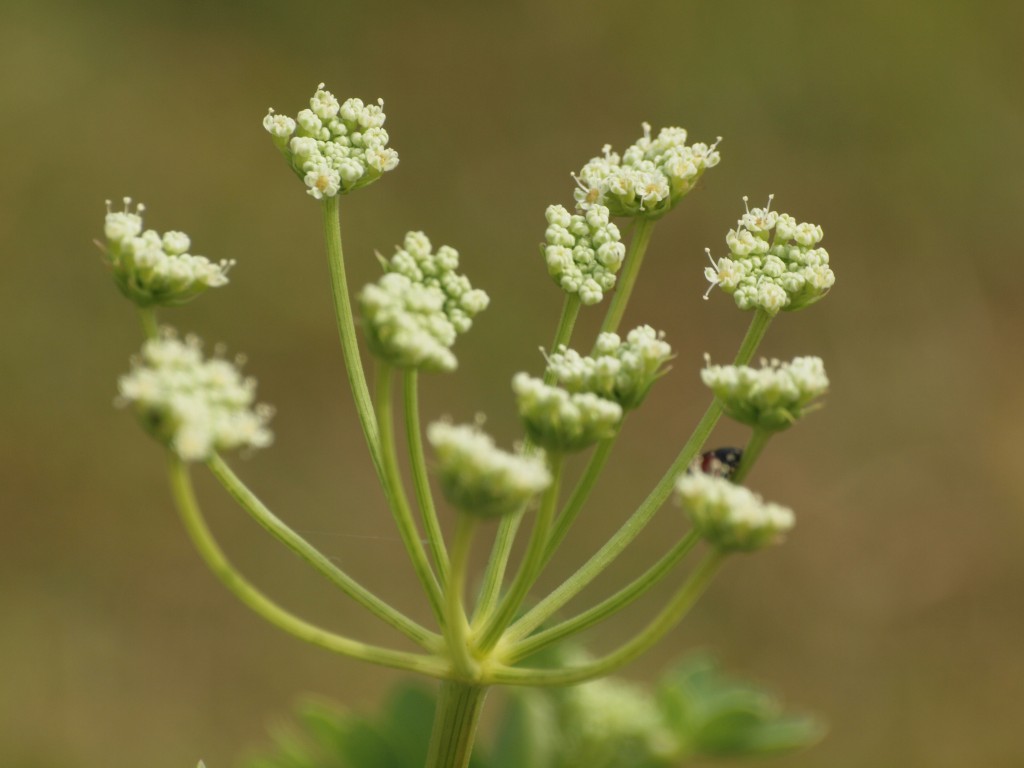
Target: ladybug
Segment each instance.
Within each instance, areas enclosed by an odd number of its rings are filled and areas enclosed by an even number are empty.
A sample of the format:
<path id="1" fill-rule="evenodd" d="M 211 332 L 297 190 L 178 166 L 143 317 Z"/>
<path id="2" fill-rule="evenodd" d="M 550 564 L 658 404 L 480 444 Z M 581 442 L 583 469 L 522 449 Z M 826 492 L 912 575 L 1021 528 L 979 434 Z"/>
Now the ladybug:
<path id="1" fill-rule="evenodd" d="M 740 464 L 743 452 L 740 448 L 730 447 L 721 447 L 704 453 L 692 461 L 688 469 L 688 473 L 701 472 L 726 479 L 730 479 L 734 475 Z"/>

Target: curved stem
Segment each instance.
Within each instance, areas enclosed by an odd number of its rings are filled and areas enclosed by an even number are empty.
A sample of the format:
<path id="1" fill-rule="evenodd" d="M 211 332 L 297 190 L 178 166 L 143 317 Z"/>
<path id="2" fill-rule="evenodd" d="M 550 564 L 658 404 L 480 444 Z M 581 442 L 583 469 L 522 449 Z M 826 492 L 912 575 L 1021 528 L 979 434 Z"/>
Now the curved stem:
<path id="1" fill-rule="evenodd" d="M 726 557 L 723 553 L 717 550 L 708 554 L 664 609 L 635 637 L 614 651 L 595 661 L 573 668 L 558 670 L 545 669 L 507 668 L 494 670 L 489 677 L 489 682 L 514 685 L 544 686 L 573 684 L 610 674 L 639 656 L 655 644 L 682 620 L 710 583 Z"/>
<path id="2" fill-rule="evenodd" d="M 655 221 L 641 217 L 637 221 L 622 268 L 617 279 L 617 285 L 602 325 L 601 332 L 616 332 L 620 324 L 638 277 L 653 230 Z"/>
<path id="3" fill-rule="evenodd" d="M 323 198 L 323 221 L 336 318 L 345 366 L 360 422 L 375 469 L 381 482 L 385 484 L 379 433 L 357 342 L 352 307 L 347 284 L 341 238 L 338 196 Z"/>
<path id="4" fill-rule="evenodd" d="M 742 483 L 774 433 L 767 430 L 755 428 L 742 454 L 739 465 L 731 479 L 736 484 Z"/>
<path id="5" fill-rule="evenodd" d="M 511 552 L 524 512 L 520 511 L 503 517 L 499 523 L 491 553 L 486 566 L 479 597 L 474 612 L 474 624 L 479 624 L 487 620 L 497 604 Z M 581 303 L 578 296 L 566 294 L 551 349 L 556 351 L 561 345 L 569 346 L 576 321 L 581 308 Z M 546 370 L 544 378 L 545 383 L 552 384 L 553 376 Z M 531 449 L 527 440 L 526 451 Z"/>
<path id="6" fill-rule="evenodd" d="M 443 681 L 439 695 L 425 768 L 468 768 L 479 719 L 488 688 L 454 681 Z"/>
<path id="7" fill-rule="evenodd" d="M 609 458 L 618 433 L 612 437 L 599 443 L 565 506 L 556 519 L 546 546 L 542 566 L 546 566 L 565 537 L 584 505 Z"/>
<path id="8" fill-rule="evenodd" d="M 375 396 L 384 478 L 384 486 L 399 533 L 412 562 L 415 571 L 427 595 L 439 624 L 444 628 L 443 596 L 439 585 L 431 569 L 423 543 L 412 515 L 399 470 L 395 448 L 391 396 L 392 370 L 390 365 L 381 364 L 377 371 Z"/>
<path id="9" fill-rule="evenodd" d="M 231 469 L 217 453 L 206 464 L 222 486 L 257 523 L 342 590 L 346 594 L 373 614 L 404 634 L 427 650 L 435 650 L 439 648 L 442 638 L 409 618 L 358 583 L 269 510 Z"/>
<path id="10" fill-rule="evenodd" d="M 515 663 L 560 640 L 584 630 L 615 614 L 643 595 L 658 583 L 689 553 L 701 538 L 699 533 L 692 531 L 682 539 L 654 565 L 631 583 L 600 603 L 574 617 L 516 643 L 522 636 L 517 625 L 513 624 L 502 639 L 512 644 L 507 656 L 508 663 Z"/>
<path id="11" fill-rule="evenodd" d="M 426 534 L 442 590 L 444 590 L 449 577 L 449 561 L 429 482 L 426 466 L 422 437 L 418 398 L 418 376 L 415 367 L 405 370 L 403 377 L 404 411 L 406 435 L 415 490 Z"/>
<path id="12" fill-rule="evenodd" d="M 159 329 L 156 317 L 156 312 L 155 307 L 149 306 L 139 308 L 140 318 L 142 323 L 144 334 L 147 339 L 156 339 L 159 335 Z"/>
<path id="13" fill-rule="evenodd" d="M 504 631 L 514 618 L 537 577 L 542 565 L 545 548 L 558 499 L 561 476 L 565 458 L 560 455 L 550 455 L 548 460 L 552 478 L 551 485 L 544 492 L 528 546 L 519 569 L 507 593 L 496 610 L 482 627 L 477 646 L 483 652 L 490 650 L 498 641 Z"/>
<path id="14" fill-rule="evenodd" d="M 451 651 L 456 671 L 465 678 L 472 679 L 475 675 L 477 665 L 473 658 L 469 644 L 469 627 L 463 600 L 471 544 L 479 520 L 471 515 L 460 513 L 457 520 L 457 524 L 453 546 L 451 575 L 446 592 L 446 629 L 448 645 Z"/>
<path id="15" fill-rule="evenodd" d="M 561 585 L 524 615 L 519 621 L 523 637 L 542 624 L 597 577 L 640 533 L 668 498 L 679 475 L 684 472 L 706 441 L 722 413 L 722 405 L 716 398 L 708 407 L 703 416 L 677 457 L 652 491 L 633 514 L 602 548 Z M 754 315 L 736 358 L 736 364 L 747 364 L 764 335 L 771 320 L 770 316 L 758 310 Z"/>
<path id="16" fill-rule="evenodd" d="M 364 643 L 330 632 L 299 618 L 277 605 L 245 579 L 231 564 L 215 540 L 200 511 L 187 469 L 180 459 L 172 455 L 169 464 L 169 470 L 172 492 L 186 530 L 195 547 L 210 569 L 231 592 L 253 611 L 272 624 L 305 641 L 335 652 L 380 665 L 440 677 L 447 675 L 448 665 L 437 657 L 390 650 Z"/>

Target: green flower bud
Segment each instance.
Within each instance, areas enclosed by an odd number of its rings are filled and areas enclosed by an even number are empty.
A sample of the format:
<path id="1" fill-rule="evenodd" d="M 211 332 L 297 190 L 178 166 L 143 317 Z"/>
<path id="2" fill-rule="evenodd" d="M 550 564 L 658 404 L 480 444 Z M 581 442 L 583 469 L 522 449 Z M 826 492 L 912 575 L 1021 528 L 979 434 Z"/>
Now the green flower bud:
<path id="1" fill-rule="evenodd" d="M 215 451 L 243 448 L 262 448 L 272 443 L 272 434 L 266 426 L 273 412 L 268 406 L 254 406 L 256 385 L 255 379 L 242 377 L 237 364 L 220 358 L 203 359 L 200 342 L 194 336 L 181 341 L 166 331 L 161 338 L 148 340 L 143 346 L 141 356 L 132 361 L 132 370 L 119 379 L 119 400 L 134 407 L 143 425 L 151 435 L 187 461 L 205 460 Z"/>
<path id="2" fill-rule="evenodd" d="M 738 421 L 758 429 L 772 432 L 786 429 L 815 407 L 813 401 L 826 393 L 829 385 L 822 360 L 817 357 L 797 357 L 791 362 L 763 359 L 760 370 L 747 366 L 711 365 L 710 358 L 701 374 L 702 380 L 722 403 L 726 414 Z"/>
<path id="3" fill-rule="evenodd" d="M 228 284 L 227 272 L 235 263 L 229 259 L 214 263 L 205 257 L 187 253 L 191 244 L 188 236 L 182 232 L 170 231 L 162 235 L 154 230 L 143 230 L 142 214 L 146 207 L 140 203 L 132 213 L 130 198 L 124 198 L 125 210 L 120 212 L 111 211 L 111 204 L 108 200 L 104 231 L 107 241 L 106 254 L 117 284 L 122 293 L 141 307 L 179 305 L 188 302 L 209 288 Z"/>
<path id="4" fill-rule="evenodd" d="M 590 393 L 571 393 L 564 389 L 547 385 L 540 379 L 532 377 L 525 373 L 517 373 L 512 384 L 517 400 L 518 409 L 528 435 L 534 442 L 552 453 L 565 453 L 579 451 L 599 441 L 613 436 L 621 420 L 623 411 L 619 404 Z"/>
<path id="5" fill-rule="evenodd" d="M 307 193 L 316 199 L 344 194 L 368 185 L 396 167 L 399 161 L 397 151 L 387 147 L 389 137 L 383 126 L 386 118 L 381 100 L 376 104 L 365 104 L 359 99 L 349 99 L 341 104 L 321 83 L 310 101 L 310 107 L 299 112 L 295 118 L 277 114 L 271 108 L 262 124 L 296 173 L 307 186 Z"/>
<path id="6" fill-rule="evenodd" d="M 603 333 L 599 335 L 593 353 L 585 357 L 563 345 L 547 359 L 547 371 L 554 375 L 558 383 L 571 392 L 589 392 L 618 403 L 624 410 L 635 409 L 643 402 L 654 382 L 666 372 L 665 364 L 672 356 L 672 349 L 663 339 L 665 335 L 646 325 L 631 330 L 624 341 L 616 333 Z"/>
<path id="7" fill-rule="evenodd" d="M 760 497 L 744 487 L 736 485 L 723 478 L 701 473 L 684 474 L 677 482 L 676 491 L 683 508 L 701 535 L 716 547 L 726 551 L 752 551 L 780 541 L 783 534 L 794 526 L 794 515 L 790 509 L 776 504 L 764 502 Z"/>
<path id="8" fill-rule="evenodd" d="M 441 486 L 447 500 L 456 508 L 465 513 L 488 518 L 499 517 L 519 510 L 529 499 L 549 486 L 552 478 L 543 461 L 539 457 L 513 454 L 497 448 L 491 437 L 476 427 L 465 425 L 455 425 L 445 422 L 434 422 L 427 428 L 427 438 L 434 448 L 439 462 Z"/>

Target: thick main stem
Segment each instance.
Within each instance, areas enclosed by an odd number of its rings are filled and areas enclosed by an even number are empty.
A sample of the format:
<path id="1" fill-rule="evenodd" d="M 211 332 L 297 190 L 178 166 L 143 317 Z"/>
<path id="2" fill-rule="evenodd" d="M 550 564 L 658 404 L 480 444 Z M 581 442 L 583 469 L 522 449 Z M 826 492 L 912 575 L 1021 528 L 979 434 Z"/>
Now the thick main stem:
<path id="1" fill-rule="evenodd" d="M 347 284 L 341 237 L 338 196 L 323 198 L 323 221 L 336 318 L 345 366 L 360 422 L 375 469 L 382 484 L 385 484 L 379 433 L 374 415 L 372 402 L 359 351 L 350 296 Z"/>
<path id="2" fill-rule="evenodd" d="M 480 715 L 488 688 L 450 680 L 445 680 L 441 686 L 425 768 L 468 768 Z"/>

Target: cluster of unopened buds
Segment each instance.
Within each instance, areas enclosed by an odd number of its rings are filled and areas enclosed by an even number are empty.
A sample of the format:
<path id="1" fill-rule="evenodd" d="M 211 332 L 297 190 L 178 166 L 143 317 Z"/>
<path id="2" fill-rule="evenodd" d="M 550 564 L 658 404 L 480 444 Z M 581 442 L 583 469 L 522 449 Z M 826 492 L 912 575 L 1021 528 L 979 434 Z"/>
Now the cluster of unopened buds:
<path id="1" fill-rule="evenodd" d="M 685 129 L 643 127 L 643 135 L 620 155 L 607 146 L 574 176 L 575 211 L 556 203 L 547 207 L 542 255 L 549 274 L 564 294 L 562 314 L 541 375 L 517 372 L 511 384 L 526 437 L 511 452 L 500 448 L 481 427 L 434 420 L 425 431 L 443 494 L 457 513 L 456 532 L 446 538 L 435 510 L 419 419 L 418 372 L 450 372 L 458 366 L 453 347 L 491 300 L 462 273 L 459 252 L 446 244 L 435 249 L 424 232 L 411 231 L 389 259 L 377 254 L 384 275 L 355 293 L 367 349 L 377 362 L 372 395 L 357 342 L 356 323 L 341 247 L 339 196 L 371 183 L 396 167 L 399 155 L 389 147 L 382 102 L 340 101 L 321 85 L 295 118 L 270 111 L 262 122 L 276 147 L 322 209 L 342 351 L 362 430 L 384 494 L 437 623 L 437 632 L 411 619 L 357 582 L 268 510 L 223 461 L 220 451 L 270 445 L 269 408 L 255 405 L 255 382 L 222 356 L 204 359 L 198 340 L 158 327 L 155 309 L 179 305 L 225 282 L 231 262 L 190 255 L 187 235 L 143 230 L 140 206 L 106 214 L 106 252 L 117 286 L 139 307 L 148 339 L 119 386 L 120 401 L 136 410 L 142 425 L 170 451 L 172 486 L 187 529 L 210 567 L 238 597 L 269 621 L 303 639 L 347 655 L 444 679 L 437 728 L 471 739 L 474 725 L 452 720 L 477 714 L 489 685 L 559 685 L 603 677 L 639 655 L 679 622 L 729 552 L 754 550 L 779 541 L 795 520 L 791 510 L 765 501 L 741 485 L 770 436 L 787 428 L 816 407 L 829 384 L 819 357 L 749 364 L 771 321 L 780 312 L 802 309 L 820 300 L 835 283 L 820 228 L 769 208 L 748 209 L 726 237 L 730 255 L 713 261 L 705 276 L 754 316 L 733 365 L 706 365 L 700 377 L 714 395 L 708 410 L 654 489 L 614 535 L 561 586 L 525 611 L 527 595 L 587 501 L 631 412 L 640 407 L 675 355 L 663 332 L 643 324 L 621 335 L 619 327 L 657 220 L 671 210 L 720 159 L 717 143 L 689 143 Z M 312 626 L 280 608 L 233 570 L 205 525 L 184 462 L 204 462 L 227 490 L 262 526 L 364 607 L 421 646 L 418 654 L 380 647 Z M 548 669 L 521 665 L 532 654 L 620 611 L 664 578 L 700 540 L 709 553 L 653 621 L 617 650 L 573 665 Z M 660 562 L 613 596 L 572 618 L 556 621 L 556 614 L 630 544 L 674 492 L 692 525 Z M 478 522 L 500 519 L 477 603 L 466 605 L 469 548 Z M 422 522 L 417 523 L 405 493 L 393 430 L 392 381 L 401 379 L 408 461 Z M 747 448 L 700 452 L 722 414 L 752 428 Z M 572 347 L 571 338 L 580 310 L 612 297 L 591 351 Z M 514 578 L 505 579 L 517 529 L 535 505 L 534 527 Z M 590 459 L 564 504 L 559 489 L 567 459 L 593 447 Z M 466 765 L 468 752 L 452 758 L 450 738 L 438 737 L 427 763 L 431 768 Z M 615 217 L 633 220 L 620 231 Z"/>

